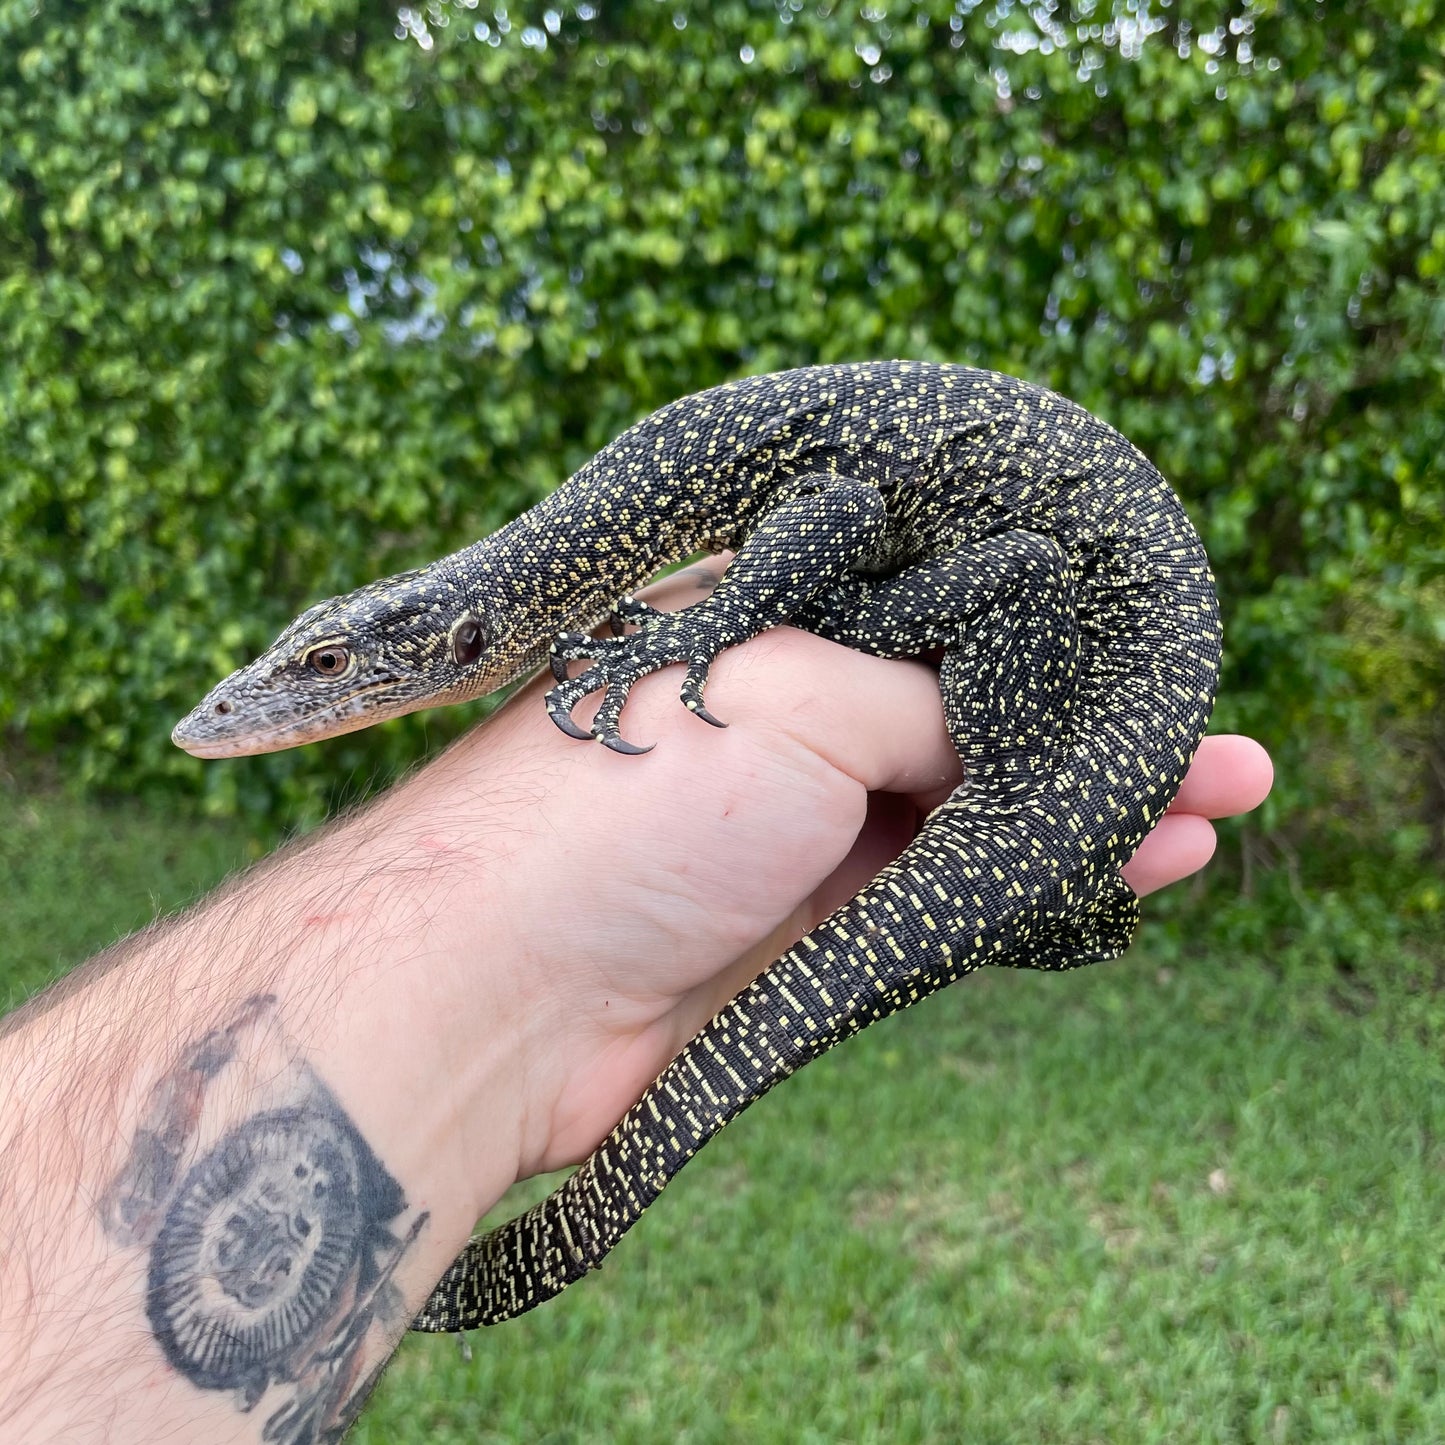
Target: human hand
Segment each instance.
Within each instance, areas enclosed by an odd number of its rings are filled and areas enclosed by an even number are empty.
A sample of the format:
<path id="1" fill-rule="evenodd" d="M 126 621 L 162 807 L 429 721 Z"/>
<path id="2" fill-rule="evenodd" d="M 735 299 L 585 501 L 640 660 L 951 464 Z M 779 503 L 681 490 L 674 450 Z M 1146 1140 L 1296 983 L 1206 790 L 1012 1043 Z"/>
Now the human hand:
<path id="1" fill-rule="evenodd" d="M 784 627 L 727 652 L 714 665 L 707 705 L 732 725 L 723 733 L 701 724 L 678 704 L 674 672 L 646 679 L 634 690 L 625 715 L 627 737 L 660 745 L 644 760 L 559 738 L 534 685 L 401 791 L 430 795 L 423 806 L 450 843 L 473 857 L 488 881 L 506 880 L 501 899 L 483 886 L 459 901 L 456 925 L 470 935 L 472 953 L 486 939 L 509 950 L 515 989 L 550 1020 L 528 1065 L 521 1174 L 559 1166 L 585 1156 L 700 1025 L 796 939 L 850 896 L 910 841 L 923 817 L 961 781 L 960 764 L 943 727 L 936 673 L 924 664 L 879 660 Z M 1249 810 L 1267 794 L 1272 772 L 1265 751 L 1246 737 L 1206 739 L 1170 811 L 1123 872 L 1136 892 L 1151 892 L 1204 866 L 1214 848 L 1213 819 Z M 716 578 L 717 563 L 680 574 L 647 593 L 659 607 L 686 605 Z"/>

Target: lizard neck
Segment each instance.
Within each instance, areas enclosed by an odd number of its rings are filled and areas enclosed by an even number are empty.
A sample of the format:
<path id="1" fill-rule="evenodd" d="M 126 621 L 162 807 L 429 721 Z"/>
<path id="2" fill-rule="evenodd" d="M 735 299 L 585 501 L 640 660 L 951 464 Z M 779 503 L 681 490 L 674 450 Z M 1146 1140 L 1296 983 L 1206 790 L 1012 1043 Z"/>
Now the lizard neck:
<path id="1" fill-rule="evenodd" d="M 649 514 L 646 500 L 624 499 L 613 493 L 598 495 L 567 484 L 477 546 L 487 554 L 487 572 L 502 583 L 510 605 L 525 613 L 539 640 L 550 642 L 558 631 L 586 627 L 604 615 L 617 599 L 643 585 L 657 570 L 673 559 L 664 543 L 658 519 Z"/>
<path id="2" fill-rule="evenodd" d="M 481 695 L 538 669 L 560 632 L 588 630 L 599 623 L 620 597 L 632 593 L 662 567 L 695 549 L 676 552 L 679 543 L 666 533 L 665 522 L 649 514 L 647 501 L 623 495 L 615 487 L 604 491 L 578 488 L 574 479 L 533 508 L 484 539 L 432 565 L 465 605 L 487 620 L 494 644 L 489 667 L 476 680 L 468 695 Z"/>

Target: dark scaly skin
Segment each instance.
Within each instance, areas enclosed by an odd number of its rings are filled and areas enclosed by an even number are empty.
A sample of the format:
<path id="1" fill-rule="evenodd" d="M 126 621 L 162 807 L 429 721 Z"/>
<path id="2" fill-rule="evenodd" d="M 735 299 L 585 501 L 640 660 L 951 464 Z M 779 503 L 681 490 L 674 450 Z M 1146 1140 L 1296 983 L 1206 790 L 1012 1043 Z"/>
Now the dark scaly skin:
<path id="1" fill-rule="evenodd" d="M 783 620 L 885 657 L 943 649 L 940 681 L 946 720 L 967 777 L 897 861 L 767 970 L 684 1049 L 571 1180 L 529 1213 L 471 1244 L 441 1280 L 413 1328 L 448 1332 L 496 1322 L 532 1308 L 596 1266 L 669 1180 L 709 1138 L 768 1089 L 839 1041 L 984 964 L 1061 969 L 1119 956 L 1131 940 L 1139 909 L 1118 871 L 1169 806 L 1209 720 L 1219 663 L 1220 623 L 1206 557 L 1177 499 L 1150 463 L 1120 435 L 1069 401 L 1010 377 L 963 368 L 900 362 L 814 368 L 740 381 L 676 402 L 631 428 L 538 507 L 492 537 L 430 567 L 311 610 L 259 661 L 226 681 L 177 729 L 178 742 L 202 752 L 259 750 L 483 691 L 539 664 L 558 628 L 587 626 L 661 565 L 704 549 L 741 549 L 715 593 L 679 615 L 634 608 L 641 632 L 599 642 L 572 632 L 554 644 L 549 712 L 565 731 L 584 736 L 569 714 L 587 692 L 607 688 L 590 736 L 627 752 L 617 723 L 635 679 L 676 661 L 688 664 L 682 700 L 710 722 L 703 698 L 708 663 L 720 650 Z M 422 676 L 339 717 L 340 704 L 298 704 L 309 650 L 380 631 L 401 639 Z M 458 666 L 445 644 L 461 615 L 479 619 L 487 641 L 477 661 Z M 585 674 L 567 681 L 566 662 L 593 659 Z"/>

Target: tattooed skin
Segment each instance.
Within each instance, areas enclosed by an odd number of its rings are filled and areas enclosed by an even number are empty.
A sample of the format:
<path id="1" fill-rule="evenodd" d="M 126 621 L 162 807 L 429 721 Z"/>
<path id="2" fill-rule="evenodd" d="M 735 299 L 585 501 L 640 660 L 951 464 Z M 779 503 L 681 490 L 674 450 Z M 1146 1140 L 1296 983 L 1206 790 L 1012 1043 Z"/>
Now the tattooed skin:
<path id="1" fill-rule="evenodd" d="M 116 1242 L 149 1248 L 145 1314 L 170 1365 L 201 1389 L 231 1391 L 243 1412 L 268 1402 L 262 1438 L 277 1445 L 310 1445 L 339 1440 L 373 1385 L 380 1366 L 362 1376 L 368 1336 L 376 1329 L 379 1353 L 408 1318 L 392 1274 L 428 1219 L 418 1213 L 401 1236 L 392 1227 L 409 1209 L 400 1187 L 376 1157 L 330 1091 L 296 1055 L 276 1022 L 274 997 L 248 999 L 230 1019 L 195 1043 L 152 1090 L 125 1162 L 98 1205 L 102 1225 Z M 237 1122 L 220 1118 L 232 1084 L 254 1099 L 262 1082 L 272 1105 Z"/>

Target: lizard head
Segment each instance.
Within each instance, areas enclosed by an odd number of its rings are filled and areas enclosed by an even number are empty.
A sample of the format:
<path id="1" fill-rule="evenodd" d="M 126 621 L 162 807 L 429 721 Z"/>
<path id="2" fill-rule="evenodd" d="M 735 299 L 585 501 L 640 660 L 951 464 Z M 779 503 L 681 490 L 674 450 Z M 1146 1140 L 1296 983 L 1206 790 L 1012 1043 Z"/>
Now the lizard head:
<path id="1" fill-rule="evenodd" d="M 463 589 L 444 562 L 370 583 L 354 592 L 317 603 L 292 621 L 263 654 L 219 683 L 174 727 L 172 741 L 197 757 L 214 758 L 271 752 L 362 728 L 419 709 L 481 696 L 505 684 L 541 661 L 534 646 L 508 638 L 495 621 L 500 611 L 477 599 L 475 586 Z"/>

